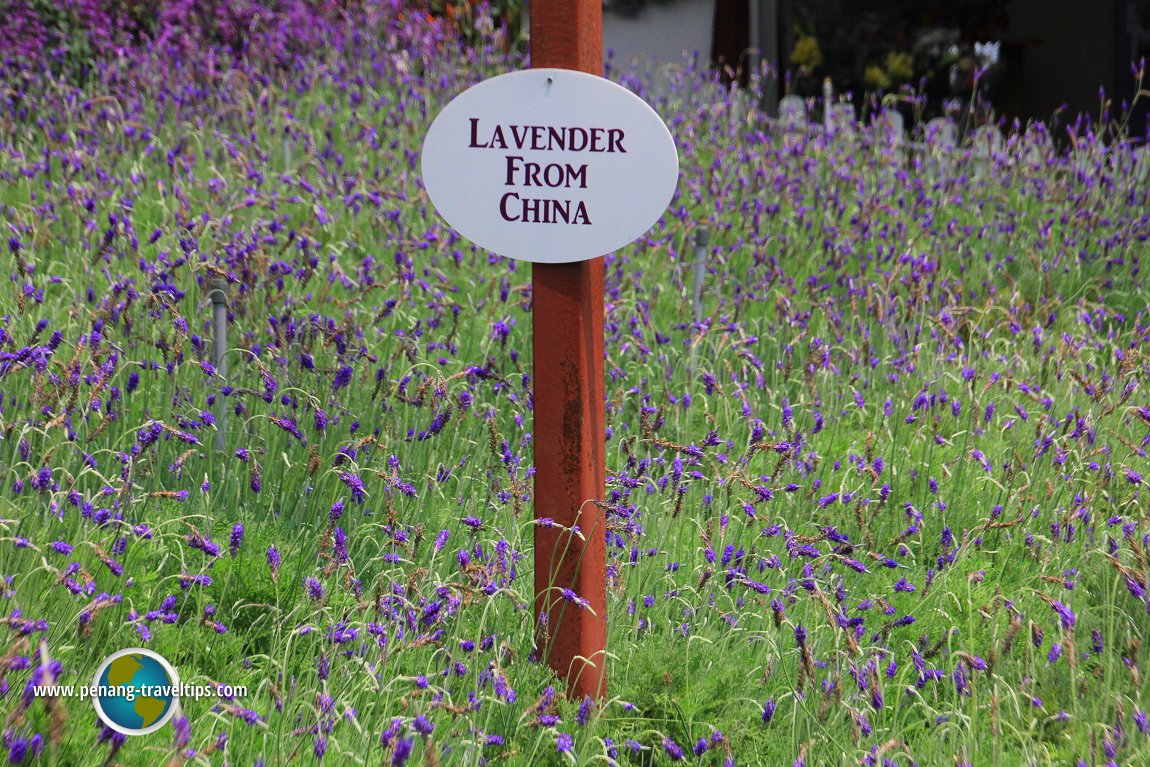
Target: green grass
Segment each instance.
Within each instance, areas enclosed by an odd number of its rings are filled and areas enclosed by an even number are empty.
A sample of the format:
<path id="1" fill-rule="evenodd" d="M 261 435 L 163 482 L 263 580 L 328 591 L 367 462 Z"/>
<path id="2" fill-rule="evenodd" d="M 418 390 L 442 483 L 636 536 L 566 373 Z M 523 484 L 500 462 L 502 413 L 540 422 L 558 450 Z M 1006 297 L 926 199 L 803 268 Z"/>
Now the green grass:
<path id="1" fill-rule="evenodd" d="M 1146 494 L 1123 470 L 1146 471 L 1140 406 L 1146 377 L 1145 208 L 1087 189 L 1057 168 L 995 178 L 992 184 L 912 172 L 898 183 L 866 150 L 849 161 L 814 144 L 797 153 L 758 129 L 741 101 L 686 70 L 644 95 L 668 119 L 680 148 L 683 179 L 665 220 L 607 261 L 608 518 L 623 547 L 610 546 L 608 703 L 577 724 L 578 704 L 533 653 L 529 269 L 459 241 L 428 207 L 415 165 L 424 128 L 453 94 L 509 62 L 443 59 L 409 85 L 394 77 L 395 52 L 374 51 L 262 83 L 234 74 L 178 108 L 156 83 L 135 94 L 32 92 L 37 115 L 54 115 L 55 138 L 6 113 L 0 136 L 0 208 L 27 264 L 0 293 L 6 354 L 63 334 L 44 371 L 6 358 L 0 370 L 0 566 L 12 620 L 2 647 L 6 738 L 44 737 L 43 764 L 312 764 L 322 734 L 328 763 L 390 765 L 395 745 L 379 738 L 394 718 L 429 717 L 435 732 L 415 738 L 413 764 L 607 764 L 609 738 L 621 764 L 667 764 L 666 736 L 698 763 L 843 765 L 890 758 L 897 764 L 1100 764 L 1109 738 L 1122 764 L 1141 764 L 1150 745 L 1132 717 L 1146 707 L 1146 601 L 1133 598 L 1117 565 L 1145 576 Z M 172 661 L 186 681 L 248 685 L 237 704 L 261 717 L 249 725 L 223 700 L 184 701 L 192 738 L 174 745 L 172 728 L 109 747 L 86 700 L 18 700 L 35 667 L 46 657 L 63 662 L 62 683 L 84 684 L 110 652 L 143 645 Z M 231 279 L 228 417 L 214 428 L 201 422 L 223 382 L 197 364 L 211 359 L 207 280 L 222 272 Z M 703 325 L 690 324 L 692 233 L 702 223 L 712 229 Z M 885 699 L 879 709 L 852 679 L 871 659 Z M 199 438 L 138 443 L 154 419 Z M 196 530 L 224 549 L 217 558 L 189 545 Z M 744 551 L 745 573 L 728 573 L 725 547 Z M 367 498 L 355 504 L 342 471 L 362 478 Z M 173 594 L 174 623 L 145 617 Z M 109 212 L 132 221 L 102 245 Z M 1063 628 L 1048 599 L 1069 605 L 1077 624 Z M 40 491 L 29 480 L 45 465 L 56 487 Z M 724 738 L 696 757 L 690 747 L 719 730 Z M 294 417 L 306 444 L 269 419 Z M 792 553 L 791 537 L 819 549 L 815 559 Z M 794 631 L 802 626 L 811 652 L 809 674 Z M 55 158 L 52 172 L 29 166 L 45 149 Z M 550 684 L 560 691 L 545 713 L 535 706 Z M 505 675 L 515 697 L 495 691 L 490 673 Z M 235 523 L 246 531 L 236 554 L 226 550 Z M 570 753 L 556 752 L 558 731 L 574 736 Z M 832 552 L 831 526 L 853 546 Z M 346 535 L 346 560 L 335 552 L 336 526 Z M 23 630 L 17 618 L 47 621 L 44 630 Z M 919 679 L 914 652 L 938 678 Z M 994 219 L 1014 221 L 1012 233 L 993 232 Z M 40 303 L 23 295 L 25 282 L 45 293 Z M 274 545 L 282 562 L 274 575 L 266 558 Z M 699 459 L 666 445 L 700 446 Z M 441 431 L 418 438 L 448 412 Z M 267 402 L 263 373 L 277 381 Z M 433 600 L 441 616 L 421 621 Z M 830 492 L 853 497 L 819 505 Z M 60 170 L 69 151 L 79 168 Z"/>

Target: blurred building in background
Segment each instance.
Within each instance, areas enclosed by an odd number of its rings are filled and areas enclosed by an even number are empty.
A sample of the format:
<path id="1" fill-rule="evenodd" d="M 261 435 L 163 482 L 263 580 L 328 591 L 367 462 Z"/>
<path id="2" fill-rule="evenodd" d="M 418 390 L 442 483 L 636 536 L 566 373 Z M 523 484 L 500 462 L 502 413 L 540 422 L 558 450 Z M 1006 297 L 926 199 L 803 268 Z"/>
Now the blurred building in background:
<path id="1" fill-rule="evenodd" d="M 604 47 L 623 60 L 639 55 L 660 62 L 681 62 L 685 50 L 706 56 L 731 78 L 746 82 L 746 74 L 763 60 L 786 73 L 770 103 L 786 92 L 818 97 L 828 76 L 838 96 L 853 99 L 862 113 L 884 95 L 915 93 L 925 97 L 927 115 L 968 104 L 976 84 L 988 118 L 1058 120 L 1064 123 L 1083 113 L 1097 117 L 1102 113 L 1101 88 L 1110 102 L 1108 119 L 1122 119 L 1124 101 L 1133 100 L 1138 79 L 1131 65 L 1150 56 L 1150 0 L 808 0 L 604 0 Z M 1129 112 L 1129 130 L 1133 136 L 1145 136 L 1150 99 L 1144 96 Z"/>

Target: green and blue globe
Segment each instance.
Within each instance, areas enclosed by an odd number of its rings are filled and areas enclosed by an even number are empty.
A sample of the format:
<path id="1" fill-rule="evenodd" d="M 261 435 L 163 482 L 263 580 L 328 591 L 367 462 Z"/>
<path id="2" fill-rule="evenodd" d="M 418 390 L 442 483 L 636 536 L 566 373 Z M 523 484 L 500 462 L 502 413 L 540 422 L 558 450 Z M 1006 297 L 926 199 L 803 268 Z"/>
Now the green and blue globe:
<path id="1" fill-rule="evenodd" d="M 174 712 L 175 690 L 180 683 L 174 669 L 163 657 L 151 651 L 134 648 L 115 653 L 104 661 L 95 679 L 100 693 L 115 693 L 94 695 L 93 702 L 102 721 L 116 731 L 132 735 L 152 732 L 165 724 Z"/>

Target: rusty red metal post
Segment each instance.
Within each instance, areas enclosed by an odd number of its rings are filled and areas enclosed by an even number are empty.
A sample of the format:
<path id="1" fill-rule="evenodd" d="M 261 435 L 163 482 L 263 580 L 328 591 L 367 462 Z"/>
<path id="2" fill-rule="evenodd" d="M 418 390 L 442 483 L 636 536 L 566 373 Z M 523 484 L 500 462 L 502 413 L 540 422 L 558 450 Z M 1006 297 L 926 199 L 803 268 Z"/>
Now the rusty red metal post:
<path id="1" fill-rule="evenodd" d="M 605 415 L 604 411 L 603 258 L 567 264 L 533 264 L 533 307 L 535 518 L 549 518 L 565 528 L 579 527 L 581 538 L 560 529 L 535 526 L 535 610 L 538 651 L 567 683 L 569 694 L 576 699 L 606 697 L 606 554 L 604 513 L 597 503 L 604 495 Z M 530 51 L 532 67 L 564 68 L 602 75 L 602 0 L 530 0 Z M 586 601 L 586 608 L 565 598 L 564 588 Z"/>

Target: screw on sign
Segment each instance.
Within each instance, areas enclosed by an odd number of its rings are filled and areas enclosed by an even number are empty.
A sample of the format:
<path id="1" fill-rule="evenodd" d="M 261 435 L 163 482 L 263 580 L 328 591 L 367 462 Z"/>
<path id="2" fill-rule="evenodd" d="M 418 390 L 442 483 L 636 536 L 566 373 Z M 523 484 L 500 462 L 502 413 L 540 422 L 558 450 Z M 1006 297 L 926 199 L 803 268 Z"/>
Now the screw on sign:
<path id="1" fill-rule="evenodd" d="M 424 141 L 421 164 L 424 186 L 435 209 L 457 232 L 494 253 L 532 263 L 535 503 L 535 531 L 535 608 L 537 647 L 576 698 L 606 696 L 606 562 L 604 517 L 598 502 L 604 495 L 603 255 L 636 240 L 660 218 L 673 196 L 678 177 L 678 154 L 666 125 L 640 97 L 601 77 L 601 0 L 534 0 L 531 4 L 531 54 L 535 69 L 508 73 L 479 83 L 453 99 L 434 120 Z"/>

